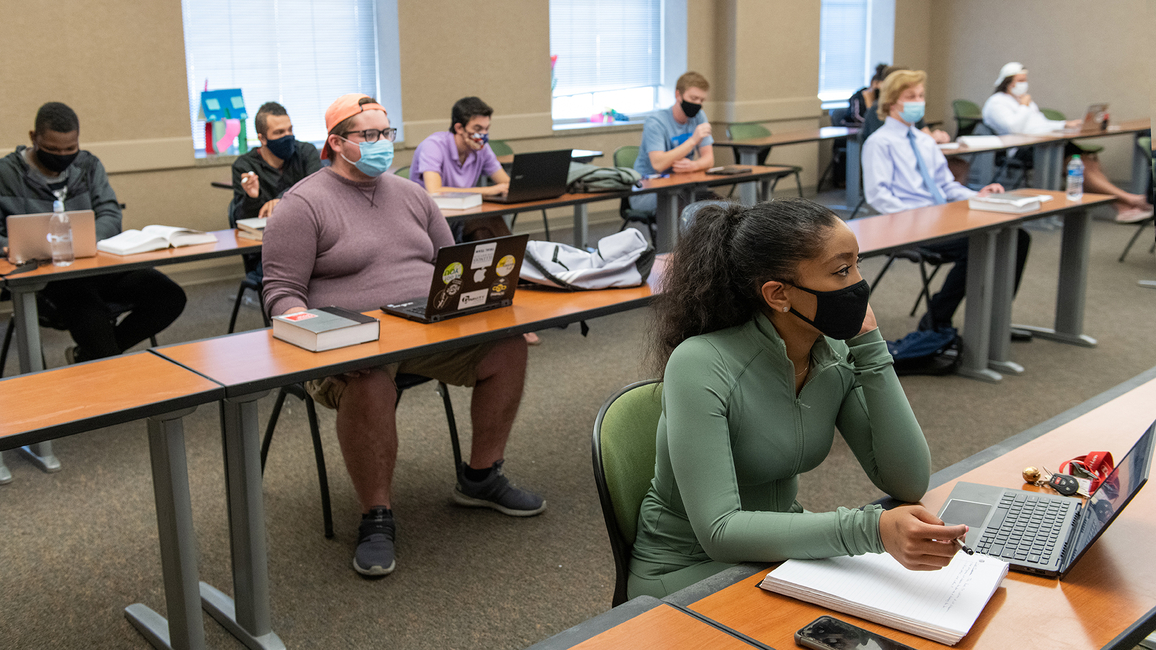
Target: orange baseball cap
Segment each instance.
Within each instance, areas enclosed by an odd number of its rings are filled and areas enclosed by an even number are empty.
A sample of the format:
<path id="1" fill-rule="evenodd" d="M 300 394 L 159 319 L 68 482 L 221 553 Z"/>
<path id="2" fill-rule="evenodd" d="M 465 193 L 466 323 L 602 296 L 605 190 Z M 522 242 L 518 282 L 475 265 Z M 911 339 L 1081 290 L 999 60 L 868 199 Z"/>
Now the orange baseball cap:
<path id="1" fill-rule="evenodd" d="M 385 108 L 367 95 L 358 93 L 351 93 L 342 96 L 335 100 L 326 111 L 325 117 L 327 132 L 331 133 L 338 124 L 351 117 L 367 110 L 380 110 L 388 114 Z M 320 155 L 321 159 L 328 159 L 330 151 L 327 139 Z M 363 99 L 371 100 L 364 103 L 359 103 Z"/>

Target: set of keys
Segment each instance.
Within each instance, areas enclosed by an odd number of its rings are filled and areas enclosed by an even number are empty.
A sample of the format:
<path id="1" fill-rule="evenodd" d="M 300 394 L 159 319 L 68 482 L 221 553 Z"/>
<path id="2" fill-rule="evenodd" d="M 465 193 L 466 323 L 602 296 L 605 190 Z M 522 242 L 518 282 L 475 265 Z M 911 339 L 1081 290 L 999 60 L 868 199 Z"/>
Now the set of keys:
<path id="1" fill-rule="evenodd" d="M 1086 498 L 1090 496 L 1081 482 L 1075 477 L 1070 475 L 1050 472 L 1047 468 L 1026 467 L 1022 473 L 1023 480 L 1027 483 L 1042 487 L 1048 487 L 1065 496 L 1079 495 Z"/>

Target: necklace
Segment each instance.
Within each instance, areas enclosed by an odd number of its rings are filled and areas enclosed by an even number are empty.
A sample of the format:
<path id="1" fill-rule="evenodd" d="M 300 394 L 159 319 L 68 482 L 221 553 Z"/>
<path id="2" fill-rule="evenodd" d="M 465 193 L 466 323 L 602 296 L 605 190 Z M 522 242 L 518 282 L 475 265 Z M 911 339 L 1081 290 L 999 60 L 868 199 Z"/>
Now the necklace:
<path id="1" fill-rule="evenodd" d="M 795 377 L 798 378 L 804 374 L 808 369 L 809 371 L 809 361 L 808 361 L 803 370 L 798 373 L 795 374 Z"/>

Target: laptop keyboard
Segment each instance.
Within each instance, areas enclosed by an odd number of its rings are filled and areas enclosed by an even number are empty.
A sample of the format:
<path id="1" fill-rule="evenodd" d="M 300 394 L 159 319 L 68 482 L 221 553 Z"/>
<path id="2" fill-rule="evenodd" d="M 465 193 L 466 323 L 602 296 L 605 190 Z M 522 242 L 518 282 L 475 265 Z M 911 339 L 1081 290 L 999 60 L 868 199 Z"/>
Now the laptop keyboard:
<path id="1" fill-rule="evenodd" d="M 980 552 L 1006 560 L 1032 563 L 1047 562 L 1063 527 L 1064 519 L 1071 504 L 1024 493 L 1019 495 L 1005 494 L 998 505 L 997 512 L 986 529 L 976 549 Z"/>

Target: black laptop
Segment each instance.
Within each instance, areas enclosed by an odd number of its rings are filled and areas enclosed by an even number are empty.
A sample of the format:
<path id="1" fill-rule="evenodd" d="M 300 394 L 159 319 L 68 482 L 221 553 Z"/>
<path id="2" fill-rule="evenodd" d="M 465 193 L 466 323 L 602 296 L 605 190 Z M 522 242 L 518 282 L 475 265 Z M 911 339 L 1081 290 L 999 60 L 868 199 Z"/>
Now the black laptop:
<path id="1" fill-rule="evenodd" d="M 435 262 L 431 286 L 427 296 L 380 307 L 385 313 L 424 323 L 431 323 L 450 318 L 511 305 L 528 239 L 528 233 L 454 245 L 439 249 Z"/>
<path id="2" fill-rule="evenodd" d="M 515 154 L 510 175 L 509 189 L 506 194 L 483 197 L 486 202 L 497 203 L 514 203 L 555 198 L 566 192 L 572 149 Z"/>
<path id="3" fill-rule="evenodd" d="M 964 482 L 957 483 L 938 516 L 949 524 L 968 524 L 967 542 L 977 552 L 1000 558 L 1018 571 L 1063 578 L 1147 481 L 1156 439 L 1156 424 L 1154 422 L 1085 503 L 1081 499 Z"/>

